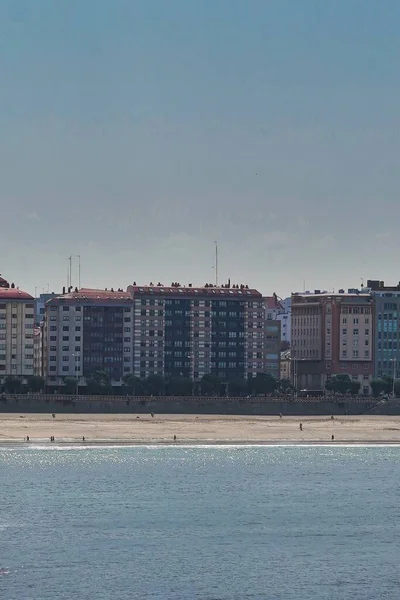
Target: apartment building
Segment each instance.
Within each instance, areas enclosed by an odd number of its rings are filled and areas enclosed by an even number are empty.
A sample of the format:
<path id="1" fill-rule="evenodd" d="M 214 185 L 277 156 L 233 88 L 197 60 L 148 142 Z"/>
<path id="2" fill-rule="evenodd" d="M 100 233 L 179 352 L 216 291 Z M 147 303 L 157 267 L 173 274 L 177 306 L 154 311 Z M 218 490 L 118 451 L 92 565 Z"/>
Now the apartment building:
<path id="1" fill-rule="evenodd" d="M 367 290 L 371 293 L 374 303 L 374 375 L 378 378 L 384 376 L 399 378 L 400 374 L 400 284 L 393 286 L 385 286 L 384 281 L 372 280 L 367 280 Z"/>
<path id="2" fill-rule="evenodd" d="M 0 277 L 0 381 L 4 381 L 5 376 L 11 376 L 23 378 L 34 374 L 34 340 L 35 306 L 34 299 L 31 295 L 19 289 L 15 285 Z"/>
<path id="3" fill-rule="evenodd" d="M 130 294 L 122 291 L 89 289 L 76 290 L 51 299 L 46 304 L 43 329 L 44 342 L 43 351 L 43 369 L 47 386 L 61 386 L 65 377 L 76 377 L 82 384 L 95 371 L 106 371 L 114 384 L 120 384 L 123 374 L 132 372 L 133 360 L 133 302 Z"/>
<path id="4" fill-rule="evenodd" d="M 134 330 L 133 339 L 134 351 L 133 372 L 142 379 L 152 374 L 159 374 L 167 378 L 182 376 L 197 380 L 212 372 L 225 381 L 239 377 L 254 376 L 259 372 L 279 372 L 279 359 L 273 351 L 266 353 L 266 327 L 264 301 L 259 291 L 244 286 L 218 287 L 207 285 L 203 287 L 183 286 L 174 283 L 170 286 L 140 286 L 133 284 L 127 288 L 134 302 Z M 275 325 L 275 332 L 270 331 L 271 336 L 279 335 Z"/>
<path id="5" fill-rule="evenodd" d="M 370 384 L 373 374 L 373 299 L 369 292 L 350 290 L 346 293 L 341 289 L 337 294 L 317 291 L 313 294 L 293 294 L 291 303 L 292 317 L 292 373 L 295 372 L 297 389 L 324 389 L 326 381 L 333 375 L 346 374 L 361 384 L 360 393 L 366 395 L 370 394 Z"/>

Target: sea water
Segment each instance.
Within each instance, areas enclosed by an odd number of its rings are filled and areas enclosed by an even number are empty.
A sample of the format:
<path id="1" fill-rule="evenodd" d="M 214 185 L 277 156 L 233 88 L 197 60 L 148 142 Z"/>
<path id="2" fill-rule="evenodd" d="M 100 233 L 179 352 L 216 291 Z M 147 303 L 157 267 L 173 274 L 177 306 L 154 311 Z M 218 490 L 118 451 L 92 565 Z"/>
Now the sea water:
<path id="1" fill-rule="evenodd" d="M 111 600 L 152 599 L 197 600 L 337 600 L 398 599 L 400 594 L 399 558 L 400 554 L 399 496 L 400 447 L 231 447 L 182 447 L 0 448 L 0 599 L 5 600 Z"/>

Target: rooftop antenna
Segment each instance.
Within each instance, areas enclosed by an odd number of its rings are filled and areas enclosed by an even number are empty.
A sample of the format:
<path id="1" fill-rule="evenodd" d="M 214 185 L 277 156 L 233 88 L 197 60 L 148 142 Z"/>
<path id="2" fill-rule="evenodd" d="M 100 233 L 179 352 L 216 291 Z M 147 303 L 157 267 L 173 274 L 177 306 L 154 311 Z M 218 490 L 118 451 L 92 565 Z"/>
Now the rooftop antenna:
<path id="1" fill-rule="evenodd" d="M 215 243 L 215 284 L 217 288 L 218 286 L 218 243 L 217 241 L 213 242 Z"/>
<path id="2" fill-rule="evenodd" d="M 79 255 L 77 255 L 78 261 L 78 288 L 80 291 L 81 287 L 81 256 Z"/>
<path id="3" fill-rule="evenodd" d="M 68 289 L 72 284 L 72 255 L 70 255 L 68 260 L 69 262 L 69 278 Z"/>

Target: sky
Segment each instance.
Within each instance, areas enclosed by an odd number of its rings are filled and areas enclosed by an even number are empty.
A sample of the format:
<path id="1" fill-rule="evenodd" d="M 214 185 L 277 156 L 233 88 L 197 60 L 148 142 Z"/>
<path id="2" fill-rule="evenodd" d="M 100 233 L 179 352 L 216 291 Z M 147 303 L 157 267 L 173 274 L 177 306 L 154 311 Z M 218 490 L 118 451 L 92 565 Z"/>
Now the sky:
<path id="1" fill-rule="evenodd" d="M 76 256 L 80 254 L 82 287 L 123 287 L 132 283 L 171 282 L 199 285 L 215 281 L 215 244 L 218 240 L 218 282 L 246 283 L 266 294 L 288 295 L 293 291 L 355 287 L 370 278 L 393 284 L 400 280 L 398 223 L 400 216 L 400 111 L 400 3 L 396 0 L 168 0 L 0 0 L 0 274 L 29 292 L 47 290 L 59 292 L 67 280 L 68 256 L 73 255 L 73 285 L 78 285 Z"/>

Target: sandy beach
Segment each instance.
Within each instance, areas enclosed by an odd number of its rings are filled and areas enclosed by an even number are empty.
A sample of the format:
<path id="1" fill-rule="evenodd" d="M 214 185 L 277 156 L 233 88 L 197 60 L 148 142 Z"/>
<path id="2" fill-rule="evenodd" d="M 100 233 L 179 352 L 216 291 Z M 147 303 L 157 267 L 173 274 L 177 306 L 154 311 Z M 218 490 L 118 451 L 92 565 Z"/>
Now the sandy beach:
<path id="1" fill-rule="evenodd" d="M 14 414 L 0 413 L 0 444 L 11 443 L 24 443 L 28 435 L 31 443 L 50 442 L 50 436 L 54 436 L 56 443 L 81 443 L 84 435 L 86 444 L 97 443 L 139 444 L 188 443 L 192 444 L 207 443 L 219 444 L 230 443 L 244 444 L 249 443 L 331 443 L 334 435 L 334 443 L 400 443 L 400 416 L 355 416 L 337 417 L 333 420 L 329 417 L 291 417 L 196 415 L 146 415 L 61 414 L 54 417 L 50 414 Z M 303 431 L 299 430 L 302 422 Z"/>

